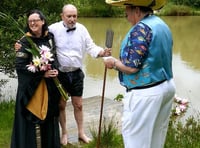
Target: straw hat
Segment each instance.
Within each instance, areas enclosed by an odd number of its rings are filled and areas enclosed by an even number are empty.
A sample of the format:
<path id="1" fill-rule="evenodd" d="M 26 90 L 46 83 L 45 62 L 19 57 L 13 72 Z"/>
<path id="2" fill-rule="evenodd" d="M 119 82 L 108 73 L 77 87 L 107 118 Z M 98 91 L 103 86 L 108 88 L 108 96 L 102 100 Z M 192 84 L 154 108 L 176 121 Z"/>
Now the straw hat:
<path id="1" fill-rule="evenodd" d="M 127 5 L 140 6 L 149 7 L 153 9 L 151 10 L 157 10 L 162 8 L 166 2 L 166 0 L 106 0 L 106 3 L 114 6 L 123 6 Z"/>

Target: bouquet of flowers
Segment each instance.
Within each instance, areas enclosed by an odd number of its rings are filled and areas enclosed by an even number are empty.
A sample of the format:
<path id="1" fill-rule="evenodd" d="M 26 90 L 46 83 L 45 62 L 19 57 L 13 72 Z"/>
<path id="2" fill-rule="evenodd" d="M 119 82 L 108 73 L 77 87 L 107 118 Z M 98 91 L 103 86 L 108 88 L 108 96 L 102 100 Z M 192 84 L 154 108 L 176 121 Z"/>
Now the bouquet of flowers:
<path id="1" fill-rule="evenodd" d="M 51 66 L 50 62 L 53 61 L 54 61 L 53 56 L 54 55 L 50 52 L 50 48 L 46 47 L 48 46 L 43 45 L 38 48 L 37 49 L 36 46 L 33 42 L 29 41 L 33 47 L 35 47 L 36 48 L 29 49 L 25 49 L 28 51 L 32 53 L 33 57 L 33 58 L 32 62 L 28 65 L 27 66 L 29 71 L 33 72 L 40 71 L 44 71 L 51 70 Z M 56 85 L 59 91 L 62 96 L 66 101 L 68 100 L 68 96 L 62 86 L 60 82 L 57 77 L 53 77 L 54 82 Z"/>
<path id="2" fill-rule="evenodd" d="M 29 71 L 33 72 L 40 71 L 46 71 L 51 69 L 51 64 L 49 64 L 49 61 L 53 61 L 54 59 L 52 58 L 53 54 L 51 54 L 50 50 L 47 46 L 43 45 L 40 48 L 39 46 L 40 50 L 40 55 L 33 55 L 33 59 L 31 63 L 28 65 L 27 66 Z M 27 50 L 31 52 L 30 48 L 29 50 L 28 48 Z"/>

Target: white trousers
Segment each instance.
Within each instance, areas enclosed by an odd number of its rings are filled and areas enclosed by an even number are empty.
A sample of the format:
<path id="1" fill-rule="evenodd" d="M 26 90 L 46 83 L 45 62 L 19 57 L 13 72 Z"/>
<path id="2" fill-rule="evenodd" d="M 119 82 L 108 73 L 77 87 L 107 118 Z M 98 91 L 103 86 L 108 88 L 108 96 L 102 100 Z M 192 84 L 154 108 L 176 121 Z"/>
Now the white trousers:
<path id="1" fill-rule="evenodd" d="M 122 132 L 125 148 L 163 148 L 164 146 L 171 110 L 172 108 L 173 98 L 175 94 L 175 85 L 173 79 L 172 80 L 166 81 L 156 86 L 150 88 L 133 90 L 125 94 L 124 101 L 124 105 L 122 121 Z"/>

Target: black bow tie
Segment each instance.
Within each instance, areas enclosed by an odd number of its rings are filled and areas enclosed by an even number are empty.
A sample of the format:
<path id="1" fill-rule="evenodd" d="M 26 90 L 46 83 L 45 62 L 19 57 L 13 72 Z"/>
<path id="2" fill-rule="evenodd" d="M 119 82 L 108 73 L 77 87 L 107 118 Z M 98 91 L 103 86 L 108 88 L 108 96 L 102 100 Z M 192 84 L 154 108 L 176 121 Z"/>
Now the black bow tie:
<path id="1" fill-rule="evenodd" d="M 72 28 L 67 29 L 67 33 L 68 32 L 76 30 L 76 27 Z"/>

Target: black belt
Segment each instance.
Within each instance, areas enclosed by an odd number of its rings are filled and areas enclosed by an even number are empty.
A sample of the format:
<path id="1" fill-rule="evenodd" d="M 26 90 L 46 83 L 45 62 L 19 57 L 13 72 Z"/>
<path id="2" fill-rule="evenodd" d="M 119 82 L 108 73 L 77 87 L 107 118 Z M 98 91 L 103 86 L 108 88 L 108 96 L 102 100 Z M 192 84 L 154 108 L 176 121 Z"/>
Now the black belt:
<path id="1" fill-rule="evenodd" d="M 166 81 L 166 79 L 158 82 L 155 82 L 155 83 L 143 86 L 133 87 L 135 88 L 128 88 L 127 87 L 126 92 L 132 91 L 130 90 L 144 89 L 153 87 L 158 85 Z"/>
<path id="2" fill-rule="evenodd" d="M 78 71 L 82 69 L 79 68 L 73 71 L 68 71 L 66 72 L 59 70 L 60 73 L 73 73 Z"/>

